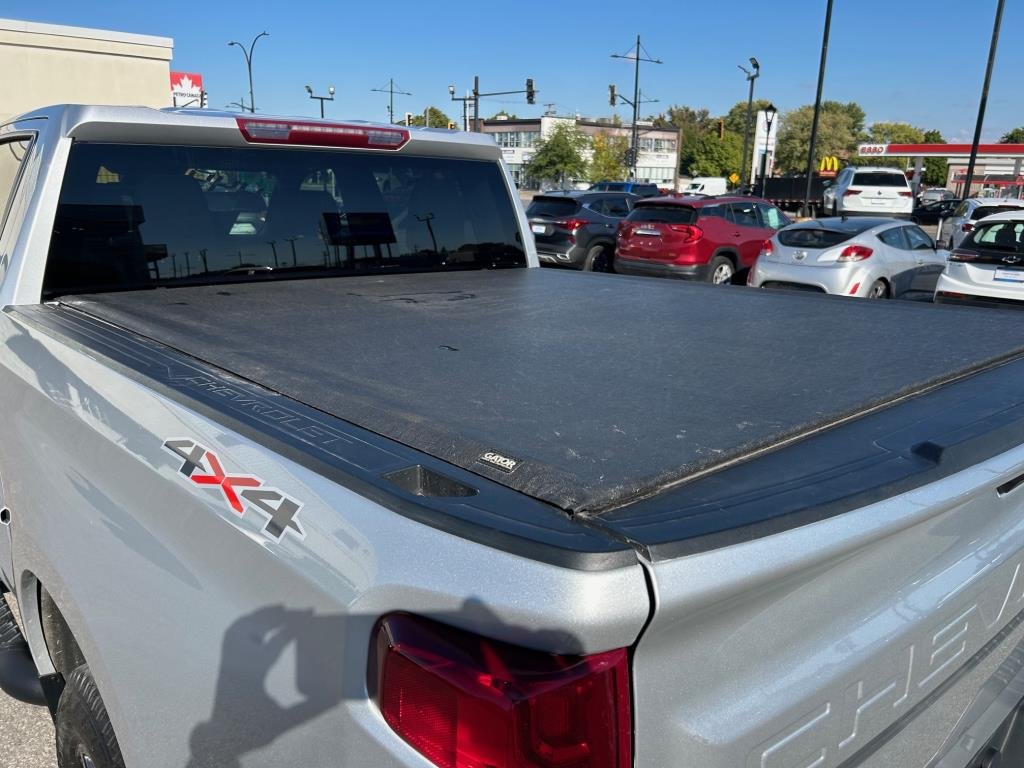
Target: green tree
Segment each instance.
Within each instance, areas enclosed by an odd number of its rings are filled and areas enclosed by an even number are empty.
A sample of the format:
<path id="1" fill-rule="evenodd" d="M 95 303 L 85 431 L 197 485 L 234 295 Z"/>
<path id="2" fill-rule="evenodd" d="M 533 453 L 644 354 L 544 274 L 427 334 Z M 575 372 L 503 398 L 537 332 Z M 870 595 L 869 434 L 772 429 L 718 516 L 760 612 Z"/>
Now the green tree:
<path id="1" fill-rule="evenodd" d="M 833 155 L 845 158 L 851 157 L 861 136 L 863 110 L 853 103 L 843 105 L 837 102 L 824 102 L 819 121 L 816 152 L 818 158 Z M 804 105 L 781 115 L 777 138 L 774 166 L 776 171 L 802 173 L 806 171 L 813 117 L 813 105 Z"/>
<path id="2" fill-rule="evenodd" d="M 580 179 L 586 175 L 587 164 L 582 153 L 589 143 L 587 137 L 579 131 L 573 122 L 560 122 L 554 126 L 550 133 L 537 143 L 535 152 L 523 169 L 528 177 L 539 180 L 554 181 L 564 184 L 567 179 Z"/>
<path id="3" fill-rule="evenodd" d="M 690 176 L 727 177 L 734 172 L 738 174 L 741 168 L 743 138 L 730 130 L 725 132 L 721 140 L 716 132 L 706 131 L 694 141 L 687 171 Z"/>
<path id="4" fill-rule="evenodd" d="M 593 136 L 591 142 L 593 152 L 588 171 L 588 177 L 590 181 L 595 182 L 606 180 L 619 180 L 626 178 L 627 168 L 625 162 L 625 153 L 629 146 L 629 139 L 622 135 L 613 135 L 602 132 Z"/>
<path id="5" fill-rule="evenodd" d="M 925 159 L 922 177 L 923 182 L 930 186 L 945 186 L 948 180 L 948 163 L 945 159 L 937 157 L 930 157 Z M 924 131 L 922 142 L 926 143 L 941 144 L 946 142 L 938 130 Z"/>
<path id="6" fill-rule="evenodd" d="M 898 143 L 921 143 L 925 141 L 925 132 L 921 129 L 903 122 L 877 122 L 871 125 L 867 133 L 863 138 L 867 143 L 879 144 Z M 852 165 L 862 165 L 891 167 L 906 169 L 910 158 L 895 156 L 869 157 L 860 157 L 852 154 L 848 162 Z"/>
<path id="7" fill-rule="evenodd" d="M 487 119 L 495 120 L 503 117 L 512 120 L 517 119 L 517 115 L 509 112 L 504 109 L 502 109 Z"/>
<path id="8" fill-rule="evenodd" d="M 999 143 L 1014 144 L 1024 143 L 1024 125 L 1013 129 L 1004 134 L 999 140 Z"/>
<path id="9" fill-rule="evenodd" d="M 695 109 L 684 105 L 674 105 L 667 108 L 663 113 L 649 117 L 648 120 L 652 121 L 655 128 L 663 129 L 668 128 L 701 131 L 711 128 L 716 122 L 711 117 L 708 109 L 704 108 Z"/>
<path id="10" fill-rule="evenodd" d="M 451 120 L 448 115 L 435 106 L 431 106 L 426 109 L 429 115 L 429 127 L 435 127 L 446 128 Z M 423 113 L 412 115 L 411 125 L 423 127 L 427 125 L 426 119 Z"/>
<path id="11" fill-rule="evenodd" d="M 747 123 L 747 101 L 745 100 L 735 104 L 723 118 L 725 129 L 737 134 L 742 138 L 745 132 Z M 756 124 L 756 118 L 757 112 L 766 108 L 771 103 L 766 99 L 754 99 L 751 114 L 751 135 Z"/>

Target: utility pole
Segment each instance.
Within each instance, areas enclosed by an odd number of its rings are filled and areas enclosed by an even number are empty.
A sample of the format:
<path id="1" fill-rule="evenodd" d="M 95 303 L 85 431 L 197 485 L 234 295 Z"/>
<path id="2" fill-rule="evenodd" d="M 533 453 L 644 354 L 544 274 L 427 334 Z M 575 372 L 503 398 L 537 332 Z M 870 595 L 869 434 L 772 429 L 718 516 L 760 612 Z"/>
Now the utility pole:
<path id="1" fill-rule="evenodd" d="M 753 68 L 753 73 L 741 65 L 737 65 L 746 75 L 749 85 L 749 92 L 744 137 L 742 161 L 740 178 L 741 180 L 741 190 L 749 184 L 749 179 L 747 176 L 747 166 L 749 147 L 750 135 L 752 124 L 752 106 L 754 90 L 754 81 L 760 76 L 760 68 L 759 63 L 756 58 L 750 56 L 749 61 Z"/>
<path id="2" fill-rule="evenodd" d="M 636 40 L 634 54 L 612 54 L 611 58 L 622 59 L 635 59 L 633 100 L 631 101 L 620 95 L 617 97 L 624 102 L 631 105 L 633 109 L 633 114 L 629 160 L 628 164 L 632 170 L 632 177 L 636 179 L 639 148 L 638 144 L 639 138 L 639 126 L 640 86 L 639 81 L 640 61 L 657 64 L 663 64 L 662 60 L 643 56 L 644 50 L 641 43 L 641 38 L 638 33 Z"/>
<path id="3" fill-rule="evenodd" d="M 389 104 L 388 109 L 389 119 L 389 123 L 394 123 L 394 94 L 405 95 L 412 95 L 411 93 L 400 90 L 395 84 L 393 78 L 389 78 L 388 85 L 386 88 L 375 88 L 370 90 L 373 92 L 389 93 Z"/>
<path id="4" fill-rule="evenodd" d="M 817 88 L 806 171 L 806 185 L 802 208 L 802 213 L 806 216 L 811 215 L 810 199 L 813 176 L 817 137 L 826 64 L 828 43 L 829 39 L 833 4 L 833 0 L 828 0 L 821 50 Z"/>
<path id="5" fill-rule="evenodd" d="M 534 87 L 534 82 L 532 78 L 526 78 L 525 89 L 521 90 L 481 93 L 479 89 L 479 76 L 474 76 L 474 84 L 472 94 L 465 97 L 455 97 L 455 85 L 449 85 L 448 89 L 451 101 L 463 101 L 465 114 L 467 102 L 473 102 L 473 122 L 472 131 L 479 132 L 479 101 L 481 97 L 486 97 L 502 95 L 525 94 L 527 103 L 535 104 L 535 96 L 537 92 Z"/>
<path id="6" fill-rule="evenodd" d="M 998 0 L 996 14 L 990 44 L 990 48 L 979 108 L 969 161 L 964 181 L 965 181 L 963 198 L 967 199 L 970 195 L 970 188 L 972 184 L 978 149 L 986 108 L 991 76 L 997 49 L 1005 0 Z"/>
<path id="7" fill-rule="evenodd" d="M 253 90 L 252 59 L 253 51 L 256 43 L 261 37 L 270 35 L 265 31 L 257 35 L 252 41 L 248 50 L 242 44 L 235 41 L 229 41 L 228 46 L 238 46 L 241 50 L 245 58 L 248 72 L 250 99 L 250 112 L 255 113 Z"/>

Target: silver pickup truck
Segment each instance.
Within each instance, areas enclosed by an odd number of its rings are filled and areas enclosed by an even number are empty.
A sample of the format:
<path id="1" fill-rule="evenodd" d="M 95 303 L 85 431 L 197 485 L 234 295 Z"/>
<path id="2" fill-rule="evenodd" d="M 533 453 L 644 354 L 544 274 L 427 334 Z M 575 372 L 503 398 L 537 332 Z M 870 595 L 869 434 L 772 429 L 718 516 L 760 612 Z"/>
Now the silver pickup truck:
<path id="1" fill-rule="evenodd" d="M 529 229 L 496 145 L 483 136 L 382 125 L 136 108 L 62 106 L 31 113 L 0 127 L 0 583 L 21 610 L 22 630 L 0 598 L 0 689 L 52 711 L 61 768 L 339 767 L 476 768 L 719 768 L 986 767 L 1024 763 L 1018 719 L 1024 684 L 1024 334 L 1014 313 L 843 299 L 539 269 Z"/>

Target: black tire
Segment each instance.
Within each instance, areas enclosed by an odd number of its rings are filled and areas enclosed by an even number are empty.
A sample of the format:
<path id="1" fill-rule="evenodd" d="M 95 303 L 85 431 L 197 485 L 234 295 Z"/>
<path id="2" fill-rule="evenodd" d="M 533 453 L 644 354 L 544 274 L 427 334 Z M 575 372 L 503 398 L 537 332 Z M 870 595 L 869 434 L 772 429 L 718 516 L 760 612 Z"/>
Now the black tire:
<path id="1" fill-rule="evenodd" d="M 83 664 L 76 668 L 67 678 L 59 700 L 56 716 L 56 736 L 58 768 L 125 768 L 123 758 L 106 710 L 94 681 L 87 666 Z"/>
<path id="2" fill-rule="evenodd" d="M 589 249 L 583 264 L 583 271 L 608 272 L 613 272 L 613 258 L 611 249 L 606 245 L 595 245 Z"/>
<path id="3" fill-rule="evenodd" d="M 877 280 L 873 282 L 868 291 L 866 297 L 870 299 L 882 299 L 889 298 L 889 286 L 882 280 Z"/>
<path id="4" fill-rule="evenodd" d="M 731 284 L 736 274 L 735 266 L 731 260 L 724 256 L 717 256 L 712 259 L 709 265 L 707 276 L 708 281 L 715 285 L 727 284 Z"/>

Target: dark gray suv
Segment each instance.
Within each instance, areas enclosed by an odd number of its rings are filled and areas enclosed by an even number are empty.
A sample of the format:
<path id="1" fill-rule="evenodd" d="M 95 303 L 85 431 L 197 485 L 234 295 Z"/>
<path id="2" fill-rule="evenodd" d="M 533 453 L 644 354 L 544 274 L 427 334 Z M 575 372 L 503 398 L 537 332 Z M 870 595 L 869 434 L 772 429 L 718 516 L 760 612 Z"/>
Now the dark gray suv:
<path id="1" fill-rule="evenodd" d="M 556 265 L 591 271 L 611 271 L 618 223 L 628 215 L 639 196 L 620 192 L 568 191 L 535 196 L 526 211 L 535 240 L 538 256 L 542 265 Z"/>

